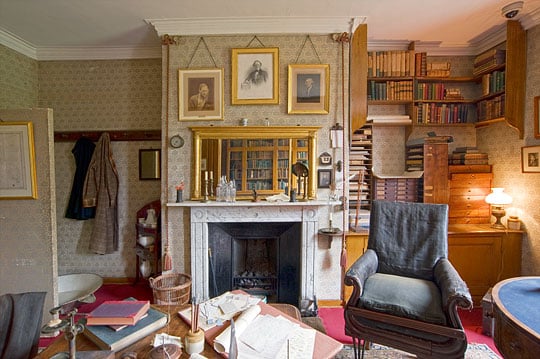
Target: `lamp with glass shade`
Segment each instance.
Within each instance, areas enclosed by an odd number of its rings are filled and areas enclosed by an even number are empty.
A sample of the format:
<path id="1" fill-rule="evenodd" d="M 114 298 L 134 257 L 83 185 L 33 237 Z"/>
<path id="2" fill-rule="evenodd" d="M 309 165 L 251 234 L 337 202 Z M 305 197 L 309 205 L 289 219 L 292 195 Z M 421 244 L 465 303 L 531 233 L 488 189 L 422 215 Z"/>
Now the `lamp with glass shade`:
<path id="1" fill-rule="evenodd" d="M 496 219 L 495 223 L 493 223 L 491 227 L 497 229 L 507 229 L 502 223 L 500 219 L 506 215 L 506 210 L 505 212 L 504 206 L 512 203 L 512 199 L 510 195 L 509 195 L 504 192 L 504 188 L 491 188 L 492 192 L 486 196 L 485 201 L 492 206 L 491 213 Z"/>

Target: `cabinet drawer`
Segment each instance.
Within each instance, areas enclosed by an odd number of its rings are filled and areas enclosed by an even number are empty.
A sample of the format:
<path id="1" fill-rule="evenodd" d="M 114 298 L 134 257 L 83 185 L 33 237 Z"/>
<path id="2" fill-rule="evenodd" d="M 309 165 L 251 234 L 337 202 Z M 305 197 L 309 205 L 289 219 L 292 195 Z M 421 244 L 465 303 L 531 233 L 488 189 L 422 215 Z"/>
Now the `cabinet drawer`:
<path id="1" fill-rule="evenodd" d="M 485 188 L 491 188 L 491 179 L 453 179 L 449 181 L 449 185 L 450 189 L 459 188 L 468 188 L 472 187 Z"/>
<path id="2" fill-rule="evenodd" d="M 480 208 L 485 207 L 489 208 L 489 204 L 485 203 L 485 196 L 449 196 L 449 206 L 455 209 L 461 209 Z"/>
<path id="3" fill-rule="evenodd" d="M 488 218 L 489 220 L 490 214 L 489 207 L 487 208 L 479 208 L 463 209 L 459 209 L 449 208 L 449 218 L 458 217 L 481 217 Z"/>
<path id="4" fill-rule="evenodd" d="M 491 191 L 492 190 L 488 187 L 478 187 L 474 186 L 476 187 L 455 187 L 453 188 L 451 187 L 449 192 L 450 196 L 482 196 L 484 197 L 488 195 Z"/>
<path id="5" fill-rule="evenodd" d="M 451 224 L 489 224 L 490 222 L 490 218 L 488 217 L 452 217 L 451 219 L 450 217 L 448 223 Z"/>

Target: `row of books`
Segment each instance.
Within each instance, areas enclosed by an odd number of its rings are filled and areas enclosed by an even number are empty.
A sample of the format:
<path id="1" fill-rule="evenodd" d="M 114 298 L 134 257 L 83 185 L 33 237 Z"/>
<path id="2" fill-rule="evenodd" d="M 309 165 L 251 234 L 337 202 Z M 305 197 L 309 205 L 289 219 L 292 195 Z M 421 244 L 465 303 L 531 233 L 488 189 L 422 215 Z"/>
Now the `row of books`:
<path id="1" fill-rule="evenodd" d="M 488 74 L 484 74 L 482 77 L 482 95 L 484 96 L 505 90 L 505 70 L 501 71 L 494 71 Z"/>
<path id="2" fill-rule="evenodd" d="M 483 100 L 477 103 L 477 113 L 478 121 L 483 121 L 501 117 L 504 117 L 505 111 L 505 95 L 504 94 L 488 100 Z"/>
<path id="3" fill-rule="evenodd" d="M 460 88 L 447 88 L 444 83 L 418 83 L 416 87 L 416 100 L 462 100 L 463 98 Z"/>
<path id="4" fill-rule="evenodd" d="M 368 83 L 368 100 L 397 100 L 412 101 L 413 97 L 413 86 L 412 81 L 393 81 L 379 82 L 371 80 Z"/>
<path id="5" fill-rule="evenodd" d="M 422 103 L 414 107 L 415 115 L 417 123 L 424 124 L 432 123 L 443 124 L 466 123 L 468 119 L 469 104 L 459 104 L 449 103 L 451 104 Z"/>
<path id="6" fill-rule="evenodd" d="M 368 51 L 368 77 L 399 77 L 414 76 L 414 52 L 411 50 L 395 50 L 391 51 Z"/>

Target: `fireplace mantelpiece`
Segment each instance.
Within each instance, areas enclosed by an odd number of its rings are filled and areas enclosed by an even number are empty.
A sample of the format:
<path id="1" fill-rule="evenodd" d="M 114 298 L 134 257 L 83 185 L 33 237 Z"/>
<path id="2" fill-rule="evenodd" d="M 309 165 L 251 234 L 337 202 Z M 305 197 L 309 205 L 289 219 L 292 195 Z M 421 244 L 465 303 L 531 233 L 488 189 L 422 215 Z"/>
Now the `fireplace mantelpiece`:
<path id="1" fill-rule="evenodd" d="M 318 215 L 319 207 L 337 203 L 324 201 L 286 202 L 253 202 L 241 201 L 229 203 L 223 202 L 207 202 L 187 201 L 178 203 L 168 203 L 167 207 L 190 207 L 190 214 L 192 295 L 205 300 L 209 299 L 209 279 L 208 240 L 208 223 L 243 222 L 302 222 L 301 247 L 301 257 L 300 294 L 301 298 L 307 298 L 311 299 L 315 297 L 315 251 L 318 232 Z"/>

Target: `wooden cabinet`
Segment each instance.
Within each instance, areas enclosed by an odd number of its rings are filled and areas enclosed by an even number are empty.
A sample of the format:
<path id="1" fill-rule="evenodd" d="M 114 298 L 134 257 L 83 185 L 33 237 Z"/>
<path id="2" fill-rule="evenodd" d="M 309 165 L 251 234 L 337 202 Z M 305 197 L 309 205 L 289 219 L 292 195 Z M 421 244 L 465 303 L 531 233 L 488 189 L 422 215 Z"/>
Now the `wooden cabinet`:
<path id="1" fill-rule="evenodd" d="M 366 231 L 364 232 L 348 232 L 345 234 L 346 248 L 346 270 L 348 270 L 353 263 L 365 252 L 367 248 L 368 238 L 368 232 Z M 343 302 L 345 303 L 349 298 L 352 293 L 352 287 L 348 286 L 342 285 L 343 291 Z"/>
<path id="2" fill-rule="evenodd" d="M 135 226 L 136 232 L 136 243 L 135 247 L 136 257 L 136 271 L 135 284 L 142 278 L 145 279 L 160 273 L 161 252 L 160 223 L 160 213 L 161 205 L 159 199 L 144 206 L 137 211 L 137 222 Z M 155 221 L 148 221 L 150 212 L 154 214 Z"/>
<path id="3" fill-rule="evenodd" d="M 449 188 L 449 224 L 463 223 L 468 224 L 490 223 L 490 219 L 491 213 L 489 204 L 485 202 L 485 198 L 491 191 L 492 173 L 450 173 Z"/>
<path id="4" fill-rule="evenodd" d="M 449 226 L 448 247 L 449 259 L 467 284 L 471 293 L 475 305 L 480 305 L 482 298 L 488 290 L 501 280 L 521 275 L 521 253 L 522 231 L 493 229 L 489 224 L 455 224 Z"/>
<path id="5" fill-rule="evenodd" d="M 448 143 L 434 142 L 427 141 L 424 145 L 424 203 L 448 203 Z"/>

